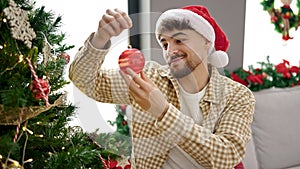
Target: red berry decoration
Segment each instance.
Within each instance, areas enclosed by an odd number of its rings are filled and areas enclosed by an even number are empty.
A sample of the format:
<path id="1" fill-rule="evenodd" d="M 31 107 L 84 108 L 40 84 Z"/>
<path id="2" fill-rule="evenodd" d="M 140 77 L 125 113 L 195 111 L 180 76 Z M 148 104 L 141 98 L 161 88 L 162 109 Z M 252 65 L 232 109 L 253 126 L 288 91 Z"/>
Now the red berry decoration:
<path id="1" fill-rule="evenodd" d="M 37 101 L 38 100 L 40 99 L 44 97 L 43 96 L 42 92 L 39 87 L 38 83 L 34 80 L 32 80 L 32 84 L 30 85 L 30 89 L 31 89 L 34 95 L 34 97 Z M 41 88 L 46 96 L 49 94 L 50 90 L 49 86 L 48 81 L 45 80 L 41 78 L 38 79 L 38 80 L 40 84 Z"/>
<path id="2" fill-rule="evenodd" d="M 125 111 L 127 106 L 125 105 L 120 105 L 120 109 L 123 111 Z"/>
<path id="3" fill-rule="evenodd" d="M 124 126 L 127 125 L 127 121 L 123 120 L 125 121 L 122 121 L 122 125 Z"/>
<path id="4" fill-rule="evenodd" d="M 278 21 L 278 17 L 274 16 L 271 17 L 271 22 L 274 23 Z"/>
<path id="5" fill-rule="evenodd" d="M 143 53 L 139 50 L 135 48 L 131 48 L 131 46 L 128 46 L 128 49 L 122 52 L 120 56 L 119 57 L 118 63 L 121 70 L 125 73 L 127 73 L 126 68 L 130 68 L 137 74 L 141 72 L 145 64 L 145 61 Z"/>

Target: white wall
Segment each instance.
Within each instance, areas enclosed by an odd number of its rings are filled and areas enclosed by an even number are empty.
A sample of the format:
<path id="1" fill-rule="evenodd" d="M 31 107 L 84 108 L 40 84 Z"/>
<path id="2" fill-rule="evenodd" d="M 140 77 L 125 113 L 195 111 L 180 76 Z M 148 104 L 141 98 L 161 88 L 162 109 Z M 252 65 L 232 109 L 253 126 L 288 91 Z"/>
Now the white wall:
<path id="1" fill-rule="evenodd" d="M 244 61 L 243 65 L 245 69 L 251 64 L 255 64 L 259 61 L 265 61 L 267 55 L 269 55 L 272 62 L 274 63 L 278 63 L 285 59 L 290 61 L 294 65 L 299 65 L 300 56 L 300 52 L 298 51 L 300 42 L 300 31 L 296 32 L 292 30 L 289 34 L 295 38 L 284 43 L 281 38 L 281 35 L 274 30 L 274 25 L 270 23 L 270 17 L 267 12 L 263 10 L 259 0 L 246 0 L 246 7 L 245 34 L 244 53 L 243 51 Z M 54 0 L 38 0 L 37 6 L 45 5 L 46 10 L 52 10 L 56 13 L 62 15 L 63 26 L 61 30 L 67 33 L 67 39 L 65 43 L 75 45 L 75 48 L 69 51 L 70 56 L 72 61 L 77 50 L 80 47 L 91 32 L 96 31 L 99 20 L 107 8 L 119 8 L 124 11 L 127 11 L 127 1 L 117 0 L 96 0 L 76 1 L 66 0 L 62 1 Z M 104 132 L 113 130 L 107 123 L 107 120 L 114 120 L 116 114 L 114 105 L 102 104 L 96 102 L 88 98 L 71 85 L 66 88 L 69 92 L 69 99 L 73 101 L 79 108 L 77 112 L 77 117 L 73 122 L 74 125 L 78 124 L 88 131 L 92 131 L 97 128 Z M 114 46 L 109 58 L 111 58 L 104 63 L 104 66 L 117 67 L 117 59 L 120 53 L 127 47 L 128 43 L 127 38 L 128 32 L 124 32 L 123 38 L 114 40 L 118 45 Z M 298 12 L 295 8 L 295 0 L 292 5 L 295 14 Z M 276 8 L 281 5 L 279 0 L 275 6 Z"/>
<path id="2" fill-rule="evenodd" d="M 84 42 L 91 32 L 96 31 L 99 21 L 107 8 L 111 9 L 118 8 L 126 12 L 128 11 L 127 1 L 115 0 L 89 0 L 83 1 L 65 0 L 61 1 L 57 0 L 38 0 L 36 6 L 36 7 L 45 6 L 45 11 L 54 11 L 58 15 L 62 15 L 62 21 L 63 25 L 60 30 L 67 34 L 66 44 L 76 46 L 71 50 L 66 52 L 71 56 L 71 61 L 72 61 L 78 49 Z M 69 94 L 69 100 L 73 102 L 78 107 L 76 117 L 70 125 L 80 125 L 87 131 L 93 131 L 98 128 L 99 128 L 101 132 L 106 132 L 114 130 L 116 128 L 108 125 L 107 120 L 114 120 L 116 116 L 115 105 L 96 103 L 94 100 L 90 99 L 80 92 L 77 88 L 72 85 L 65 87 Z M 128 45 L 128 30 L 122 34 L 120 39 L 114 39 L 116 46 L 112 46 L 111 52 L 104 63 L 104 67 L 111 67 L 118 68 L 117 60 L 120 54 Z M 66 68 L 66 75 L 68 72 Z"/>
<path id="3" fill-rule="evenodd" d="M 270 17 L 267 11 L 263 11 L 263 6 L 260 4 L 261 0 L 246 0 L 246 10 L 245 31 L 244 58 L 243 67 L 247 69 L 249 65 L 253 64 L 258 66 L 256 63 L 259 61 L 266 61 L 266 56 L 270 56 L 270 61 L 275 64 L 282 62 L 282 59 L 286 59 L 293 65 L 299 65 L 300 57 L 299 46 L 300 48 L 300 30 L 296 31 L 293 28 L 290 32 L 290 36 L 294 37 L 294 38 L 286 42 L 282 40 L 282 35 L 274 30 L 274 25 L 270 21 Z M 296 15 L 298 11 L 296 5 L 296 1 L 292 1 L 291 7 Z M 281 4 L 282 5 L 280 1 L 275 1 L 275 9 L 280 8 Z"/>

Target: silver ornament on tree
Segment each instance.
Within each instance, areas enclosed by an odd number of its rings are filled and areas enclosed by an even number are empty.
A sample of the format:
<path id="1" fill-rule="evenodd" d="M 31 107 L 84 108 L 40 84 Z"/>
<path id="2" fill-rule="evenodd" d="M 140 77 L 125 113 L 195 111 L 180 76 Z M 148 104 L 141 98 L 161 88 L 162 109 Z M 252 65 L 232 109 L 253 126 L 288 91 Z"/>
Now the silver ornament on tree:
<path id="1" fill-rule="evenodd" d="M 43 44 L 42 52 L 43 56 L 43 64 L 46 65 L 48 61 L 52 61 L 53 57 L 51 51 L 52 47 L 48 41 L 45 35 L 43 34 L 44 37 Z"/>

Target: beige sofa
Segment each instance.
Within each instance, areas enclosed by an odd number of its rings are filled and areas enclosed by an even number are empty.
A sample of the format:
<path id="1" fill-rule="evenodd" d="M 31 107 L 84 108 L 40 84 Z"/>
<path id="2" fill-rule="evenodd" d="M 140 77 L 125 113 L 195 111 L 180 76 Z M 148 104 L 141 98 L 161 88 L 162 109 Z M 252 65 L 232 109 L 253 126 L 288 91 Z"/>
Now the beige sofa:
<path id="1" fill-rule="evenodd" d="M 252 139 L 248 144 L 245 158 L 243 162 L 246 169 L 300 169 L 300 86 L 281 89 L 275 88 L 263 90 L 258 92 L 254 92 L 256 100 L 254 119 L 252 125 Z"/>

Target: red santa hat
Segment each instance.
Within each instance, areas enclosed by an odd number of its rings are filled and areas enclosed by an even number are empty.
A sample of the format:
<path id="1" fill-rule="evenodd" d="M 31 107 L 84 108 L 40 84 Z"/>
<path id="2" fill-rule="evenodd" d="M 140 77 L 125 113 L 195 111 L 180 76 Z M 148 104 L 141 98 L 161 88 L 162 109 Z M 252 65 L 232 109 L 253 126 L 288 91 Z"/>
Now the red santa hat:
<path id="1" fill-rule="evenodd" d="M 214 44 L 210 55 L 207 60 L 213 65 L 219 68 L 224 67 L 228 64 L 228 56 L 226 52 L 229 46 L 229 41 L 226 36 L 226 35 L 221 28 L 210 14 L 206 7 L 202 6 L 187 6 L 179 9 L 171 9 L 164 12 L 158 19 L 156 25 L 156 36 L 158 39 L 158 29 L 161 23 L 166 19 L 182 20 L 184 19 L 189 21 L 193 29 L 203 35 L 207 39 Z"/>

